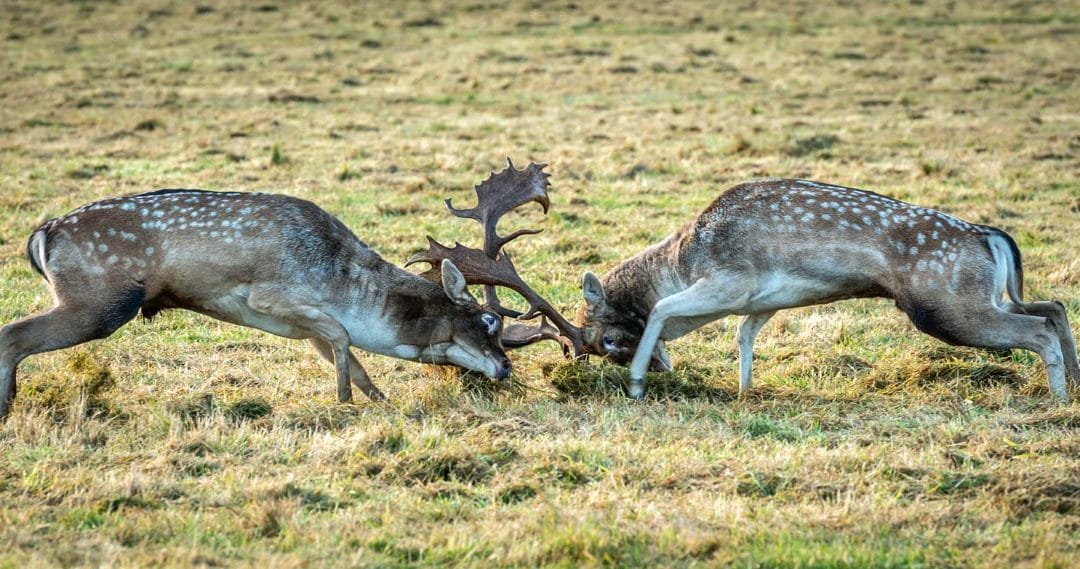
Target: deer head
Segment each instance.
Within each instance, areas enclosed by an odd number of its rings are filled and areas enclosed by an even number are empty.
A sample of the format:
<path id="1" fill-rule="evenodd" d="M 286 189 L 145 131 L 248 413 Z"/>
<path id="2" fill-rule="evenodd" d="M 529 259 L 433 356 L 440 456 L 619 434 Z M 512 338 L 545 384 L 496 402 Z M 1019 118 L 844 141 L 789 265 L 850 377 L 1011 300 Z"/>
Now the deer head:
<path id="1" fill-rule="evenodd" d="M 542 171 L 547 165 L 531 163 L 524 169 L 518 171 L 508 157 L 506 169 L 492 175 L 475 187 L 478 205 L 467 209 L 455 208 L 450 199 L 444 200 L 448 209 L 454 216 L 476 220 L 483 226 L 484 240 L 482 250 L 456 243 L 453 247 L 445 246 L 428 236 L 428 251 L 414 255 L 407 260 L 406 266 L 420 262 L 430 263 L 431 268 L 421 275 L 437 282 L 440 278 L 439 267 L 444 260 L 449 260 L 456 266 L 469 284 L 484 285 L 485 301 L 488 309 L 502 316 L 524 321 L 540 318 L 539 325 L 517 323 L 504 327 L 501 338 L 503 346 L 510 349 L 522 347 L 543 340 L 552 340 L 561 343 L 565 355 L 577 357 L 584 354 L 581 330 L 566 319 L 546 300 L 529 287 L 518 274 L 509 254 L 503 248 L 510 242 L 524 235 L 537 234 L 541 230 L 523 229 L 501 237 L 497 231 L 498 220 L 506 213 L 530 202 L 539 203 L 546 214 L 550 205 L 547 189 L 550 185 L 549 174 Z M 505 287 L 517 292 L 529 305 L 524 313 L 502 306 L 497 294 L 497 287 Z"/>

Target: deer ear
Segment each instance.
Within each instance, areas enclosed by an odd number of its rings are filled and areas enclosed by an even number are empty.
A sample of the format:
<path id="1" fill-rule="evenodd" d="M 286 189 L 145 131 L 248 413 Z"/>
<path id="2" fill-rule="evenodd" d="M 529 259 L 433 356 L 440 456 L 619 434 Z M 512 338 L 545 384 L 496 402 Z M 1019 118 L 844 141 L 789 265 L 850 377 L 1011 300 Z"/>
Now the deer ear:
<path id="1" fill-rule="evenodd" d="M 444 259 L 441 264 L 441 277 L 444 290 L 447 296 L 457 305 L 473 305 L 477 304 L 476 299 L 468 292 L 466 280 L 457 267 L 449 259 Z"/>
<path id="2" fill-rule="evenodd" d="M 604 306 L 606 303 L 605 292 L 602 284 L 598 277 L 593 273 L 588 271 L 584 274 L 583 281 L 583 295 L 589 311 L 593 311 Z"/>

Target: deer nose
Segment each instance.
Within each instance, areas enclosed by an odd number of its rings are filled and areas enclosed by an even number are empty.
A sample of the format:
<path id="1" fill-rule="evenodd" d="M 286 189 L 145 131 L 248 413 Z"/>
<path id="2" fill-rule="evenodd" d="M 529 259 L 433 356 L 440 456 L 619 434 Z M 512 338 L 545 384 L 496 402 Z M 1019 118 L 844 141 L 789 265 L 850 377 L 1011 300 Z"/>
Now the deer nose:
<path id="1" fill-rule="evenodd" d="M 511 372 L 512 367 L 511 363 L 509 359 L 503 358 L 499 363 L 497 368 L 496 375 L 496 379 L 500 380 L 508 378 Z"/>

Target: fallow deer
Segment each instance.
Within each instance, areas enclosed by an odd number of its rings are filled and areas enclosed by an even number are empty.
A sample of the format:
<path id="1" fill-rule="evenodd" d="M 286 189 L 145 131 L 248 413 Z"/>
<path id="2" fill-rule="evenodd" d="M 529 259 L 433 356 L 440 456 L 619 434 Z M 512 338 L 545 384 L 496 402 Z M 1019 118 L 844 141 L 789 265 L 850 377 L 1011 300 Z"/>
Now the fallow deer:
<path id="1" fill-rule="evenodd" d="M 804 180 L 770 179 L 739 184 L 722 194 L 696 219 L 661 242 L 612 269 L 602 281 L 586 272 L 583 284 L 584 303 L 580 312 L 586 352 L 603 355 L 620 364 L 630 363 L 630 396 L 643 396 L 648 364 L 671 369 L 664 343 L 727 315 L 744 315 L 738 330 L 740 389 L 750 389 L 753 342 L 760 329 L 778 310 L 826 303 L 849 298 L 882 297 L 893 299 L 919 330 L 951 344 L 994 349 L 1020 348 L 1037 352 L 1046 366 L 1051 394 L 1066 401 L 1065 371 L 1073 381 L 1080 379 L 1075 343 L 1063 305 L 1059 302 L 1024 302 L 1021 256 L 1015 241 L 999 228 L 969 223 L 935 210 L 912 205 L 868 191 Z"/>
<path id="2" fill-rule="evenodd" d="M 141 311 L 148 319 L 163 309 L 181 308 L 289 338 L 310 340 L 320 354 L 336 366 L 338 400 L 351 400 L 350 381 L 372 399 L 384 398 L 350 350 L 350 345 L 369 352 L 419 362 L 457 365 L 502 379 L 512 370 L 501 344 L 502 316 L 479 305 L 468 291 L 464 277 L 449 260 L 441 263 L 441 286 L 388 263 L 353 234 L 342 222 L 308 201 L 282 195 L 173 189 L 96 201 L 43 224 L 30 236 L 26 252 L 35 270 L 45 278 L 55 300 L 54 308 L 0 328 L 0 417 L 6 416 L 15 394 L 17 365 L 27 356 L 107 337 Z"/>

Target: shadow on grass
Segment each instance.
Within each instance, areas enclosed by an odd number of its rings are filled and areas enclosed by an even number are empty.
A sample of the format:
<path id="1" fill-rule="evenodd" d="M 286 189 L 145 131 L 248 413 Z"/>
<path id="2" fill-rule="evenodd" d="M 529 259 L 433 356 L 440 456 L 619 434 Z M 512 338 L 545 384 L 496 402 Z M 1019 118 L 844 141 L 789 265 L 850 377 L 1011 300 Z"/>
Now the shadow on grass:
<path id="1" fill-rule="evenodd" d="M 947 347 L 918 354 L 914 357 L 887 361 L 874 365 L 852 356 L 842 356 L 815 365 L 816 372 L 835 377 L 835 390 L 820 391 L 783 383 L 775 385 L 759 384 L 749 391 L 740 392 L 734 377 L 724 377 L 724 387 L 715 386 L 717 373 L 709 368 L 687 364 L 678 365 L 674 371 L 649 373 L 646 378 L 646 400 L 696 400 L 714 403 L 742 402 L 749 403 L 794 403 L 807 404 L 854 403 L 875 395 L 913 398 L 950 393 L 962 397 L 971 397 L 992 387 L 1007 387 L 1028 395 L 1026 379 L 1020 371 L 1008 364 L 1009 353 L 992 354 L 988 362 L 985 353 L 958 350 Z M 557 391 L 561 400 L 588 398 L 625 398 L 629 379 L 628 369 L 599 360 L 589 361 L 579 360 L 552 364 L 542 367 L 543 375 Z"/>
<path id="2" fill-rule="evenodd" d="M 558 392 L 561 400 L 601 397 L 626 397 L 626 387 L 629 383 L 629 372 L 626 368 L 601 362 L 597 364 L 580 360 L 560 363 L 543 369 L 544 375 Z M 739 398 L 738 388 L 720 388 L 708 385 L 709 370 L 697 366 L 681 365 L 673 372 L 648 373 L 645 399 L 692 400 L 703 400 L 711 402 L 729 402 Z"/>

